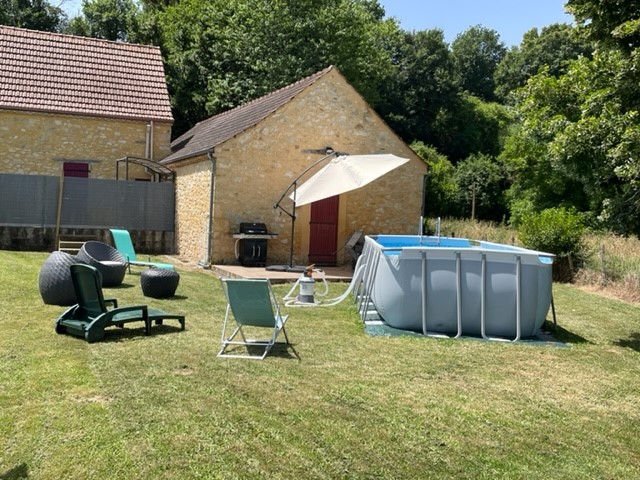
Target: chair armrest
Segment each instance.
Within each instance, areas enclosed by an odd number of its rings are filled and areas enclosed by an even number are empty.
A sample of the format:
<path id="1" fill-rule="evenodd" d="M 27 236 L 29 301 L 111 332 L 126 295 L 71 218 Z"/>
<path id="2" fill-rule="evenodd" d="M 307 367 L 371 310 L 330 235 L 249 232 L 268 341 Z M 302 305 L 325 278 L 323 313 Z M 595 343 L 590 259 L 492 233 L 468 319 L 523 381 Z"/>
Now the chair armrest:
<path id="1" fill-rule="evenodd" d="M 113 308 L 118 308 L 118 303 L 116 298 L 112 298 L 108 299 L 104 299 L 105 304 L 111 304 Z"/>

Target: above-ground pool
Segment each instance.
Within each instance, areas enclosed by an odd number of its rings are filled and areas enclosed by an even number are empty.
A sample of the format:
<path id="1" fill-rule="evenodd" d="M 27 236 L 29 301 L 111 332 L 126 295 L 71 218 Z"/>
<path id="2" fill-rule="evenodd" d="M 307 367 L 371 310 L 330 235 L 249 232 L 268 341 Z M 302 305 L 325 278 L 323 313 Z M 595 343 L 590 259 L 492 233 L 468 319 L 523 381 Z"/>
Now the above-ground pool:
<path id="1" fill-rule="evenodd" d="M 419 332 L 426 335 L 437 334 L 452 336 L 477 336 L 515 340 L 535 335 L 543 324 L 550 306 L 552 295 L 552 273 L 553 255 L 517 247 L 481 241 L 446 237 L 377 235 L 366 237 L 362 260 L 364 267 L 361 294 L 361 313 L 365 319 L 372 308 L 386 324 L 394 328 Z"/>

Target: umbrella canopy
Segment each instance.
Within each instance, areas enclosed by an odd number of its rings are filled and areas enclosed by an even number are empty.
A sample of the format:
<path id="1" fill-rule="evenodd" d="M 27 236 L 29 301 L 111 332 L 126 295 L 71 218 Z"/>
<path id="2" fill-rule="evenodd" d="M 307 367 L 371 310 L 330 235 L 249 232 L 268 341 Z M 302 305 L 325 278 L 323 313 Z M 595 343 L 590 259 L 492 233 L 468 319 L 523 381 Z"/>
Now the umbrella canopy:
<path id="1" fill-rule="evenodd" d="M 381 177 L 392 170 L 408 162 L 408 159 L 389 154 L 374 154 L 370 155 L 341 155 L 335 158 L 291 194 L 290 198 L 299 206 L 304 205 L 353 190 L 357 189 Z"/>

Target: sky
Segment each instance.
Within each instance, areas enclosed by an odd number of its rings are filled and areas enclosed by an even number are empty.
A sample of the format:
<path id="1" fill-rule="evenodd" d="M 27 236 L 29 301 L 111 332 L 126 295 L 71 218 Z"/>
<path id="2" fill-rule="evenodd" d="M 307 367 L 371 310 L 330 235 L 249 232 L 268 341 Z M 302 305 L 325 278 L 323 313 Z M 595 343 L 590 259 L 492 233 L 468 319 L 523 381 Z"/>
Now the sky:
<path id="1" fill-rule="evenodd" d="M 401 28 L 408 31 L 438 28 L 444 31 L 446 41 L 450 43 L 461 33 L 472 26 L 478 25 L 498 31 L 501 40 L 508 47 L 521 44 L 523 33 L 535 27 L 539 29 L 553 23 L 572 23 L 573 17 L 565 12 L 563 6 L 566 0 L 378 0 L 385 9 L 387 17 L 394 17 L 399 21 Z M 62 7 L 70 17 L 79 13 L 81 6 L 81 0 L 63 0 Z"/>
<path id="2" fill-rule="evenodd" d="M 67 13 L 68 17 L 71 18 L 74 16 L 79 15 L 82 7 L 82 0 L 64 0 L 52 1 L 50 0 L 49 2 L 51 5 L 58 6 Z"/>
<path id="3" fill-rule="evenodd" d="M 447 43 L 451 43 L 457 35 L 478 24 L 498 32 L 500 39 L 508 47 L 520 44 L 524 33 L 534 27 L 539 29 L 554 23 L 573 23 L 573 17 L 564 11 L 565 0 L 378 0 L 384 8 L 387 17 L 394 17 L 399 21 L 401 28 L 408 31 L 438 28 L 443 30 Z"/>

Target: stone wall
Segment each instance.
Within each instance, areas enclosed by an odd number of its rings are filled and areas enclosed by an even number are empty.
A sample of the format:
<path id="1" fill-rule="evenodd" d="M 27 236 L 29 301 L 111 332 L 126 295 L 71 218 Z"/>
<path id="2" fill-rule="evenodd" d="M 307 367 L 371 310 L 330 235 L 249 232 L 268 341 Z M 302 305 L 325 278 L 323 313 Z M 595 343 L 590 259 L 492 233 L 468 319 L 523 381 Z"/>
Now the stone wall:
<path id="1" fill-rule="evenodd" d="M 116 171 L 116 160 L 126 156 L 144 157 L 147 140 L 148 121 L 140 121 L 73 115 L 28 112 L 9 110 L 0 110 L 0 172 L 28 174 L 61 175 L 63 162 L 85 162 L 90 164 L 90 178 L 114 179 Z M 154 159 L 162 159 L 170 153 L 171 124 L 167 122 L 153 122 L 153 151 Z M 141 167 L 137 166 L 130 169 L 130 178 L 150 178 Z"/>
<path id="2" fill-rule="evenodd" d="M 185 165 L 176 172 L 176 192 L 175 196 L 176 208 L 175 228 L 178 253 L 182 258 L 197 262 L 205 262 L 209 260 L 207 252 L 210 200 L 211 160 L 204 156 L 199 158 L 197 162 Z"/>
<path id="3" fill-rule="evenodd" d="M 30 227 L 0 226 L 0 249 L 16 251 L 53 251 L 58 249 L 56 242 L 56 229 L 52 227 Z M 129 231 L 137 254 L 173 254 L 174 232 L 133 231 Z M 111 234 L 108 229 L 86 229 L 62 228 L 59 233 L 61 238 L 84 241 L 93 240 L 101 241 L 108 244 L 113 245 Z"/>
<path id="4" fill-rule="evenodd" d="M 423 176 L 426 172 L 426 165 L 381 119 L 337 71 L 333 70 L 263 121 L 215 148 L 216 162 L 214 214 L 211 262 L 216 263 L 234 263 L 236 242 L 231 235 L 238 231 L 240 222 L 262 222 L 279 237 L 268 241 L 268 263 L 286 263 L 289 257 L 291 218 L 279 209 L 272 208 L 293 179 L 322 156 L 304 151 L 331 146 L 336 150 L 356 154 L 389 153 L 411 159 L 408 163 L 361 189 L 341 196 L 337 246 L 343 247 L 353 232 L 359 230 L 367 234 L 391 233 L 398 234 L 412 234 L 417 232 L 420 214 Z M 177 222 L 176 243 L 179 256 L 191 261 L 203 259 L 202 246 L 206 245 L 210 176 L 210 163 L 204 155 L 184 163 L 171 165 L 177 170 Z M 309 205 L 298 209 L 294 242 L 294 261 L 303 264 L 308 261 L 309 237 Z M 341 248 L 338 263 L 350 261 L 348 254 Z M 286 197 L 281 205 L 290 211 L 293 203 Z"/>

